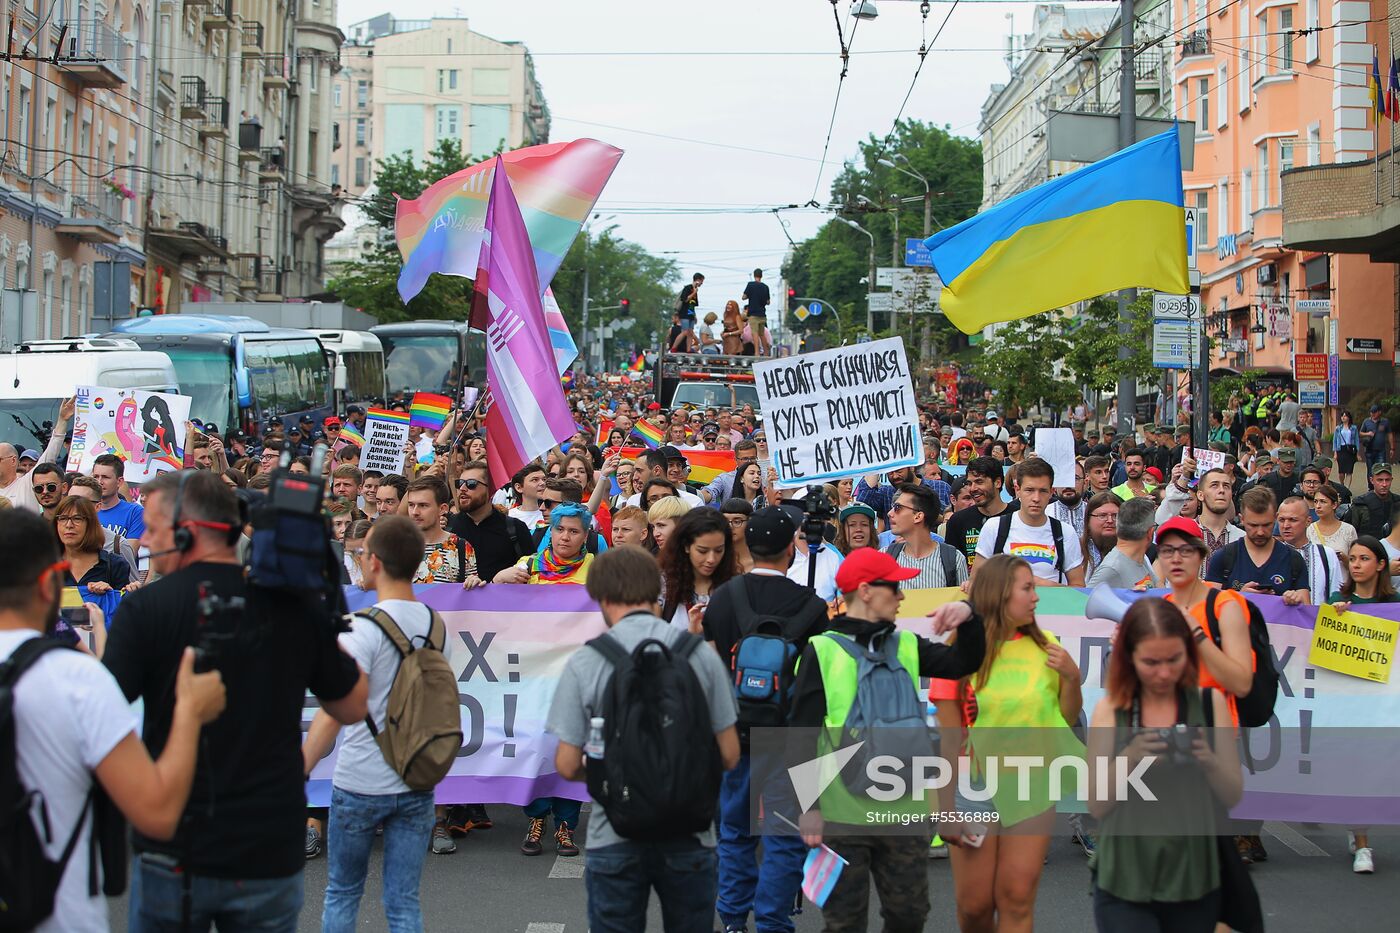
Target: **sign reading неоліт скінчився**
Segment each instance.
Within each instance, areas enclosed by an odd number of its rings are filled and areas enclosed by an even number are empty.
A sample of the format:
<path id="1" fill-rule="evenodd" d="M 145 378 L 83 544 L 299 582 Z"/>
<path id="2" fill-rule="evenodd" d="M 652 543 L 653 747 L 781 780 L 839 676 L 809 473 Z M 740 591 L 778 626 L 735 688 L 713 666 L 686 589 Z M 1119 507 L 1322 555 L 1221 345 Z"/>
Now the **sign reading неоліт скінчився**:
<path id="1" fill-rule="evenodd" d="M 923 459 L 913 388 L 902 339 L 888 338 L 868 343 L 755 363 L 753 369 L 779 488 L 792 488 L 856 475 L 918 465 Z"/>

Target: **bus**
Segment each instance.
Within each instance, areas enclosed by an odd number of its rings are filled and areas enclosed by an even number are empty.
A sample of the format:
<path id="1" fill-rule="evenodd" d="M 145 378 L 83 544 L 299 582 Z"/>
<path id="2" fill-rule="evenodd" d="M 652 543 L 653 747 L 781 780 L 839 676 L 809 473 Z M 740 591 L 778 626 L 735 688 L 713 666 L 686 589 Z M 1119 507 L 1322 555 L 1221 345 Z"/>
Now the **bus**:
<path id="1" fill-rule="evenodd" d="M 435 320 L 420 320 L 408 322 L 378 325 L 370 329 L 383 345 L 389 396 L 424 391 L 444 394 L 457 403 L 462 400 L 462 388 L 474 386 L 484 391 L 486 386 L 486 357 L 485 334 L 462 322 Z"/>
<path id="2" fill-rule="evenodd" d="M 192 397 L 191 418 L 220 431 L 239 428 L 251 434 L 259 433 L 262 426 L 274 420 L 290 425 L 305 413 L 318 421 L 331 413 L 331 367 L 328 354 L 313 332 L 273 327 L 247 317 L 182 314 L 142 317 L 118 322 L 113 334 L 131 339 L 143 349 L 164 351 L 172 361 L 182 394 Z"/>
<path id="3" fill-rule="evenodd" d="M 383 348 L 379 338 L 369 332 L 350 330 L 314 330 L 313 332 L 332 357 L 333 383 L 337 411 L 343 413 L 348 405 L 355 404 L 366 407 L 383 403 L 387 396 L 386 372 Z"/>

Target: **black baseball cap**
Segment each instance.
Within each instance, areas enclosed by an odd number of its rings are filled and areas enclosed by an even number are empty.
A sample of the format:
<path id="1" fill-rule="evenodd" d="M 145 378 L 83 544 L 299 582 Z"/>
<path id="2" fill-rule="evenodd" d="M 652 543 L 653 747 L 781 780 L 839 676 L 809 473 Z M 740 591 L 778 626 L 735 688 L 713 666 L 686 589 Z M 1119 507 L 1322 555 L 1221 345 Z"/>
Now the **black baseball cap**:
<path id="1" fill-rule="evenodd" d="M 353 404 L 346 407 L 346 416 L 356 414 L 365 414 L 365 409 L 358 405 Z"/>
<path id="2" fill-rule="evenodd" d="M 685 458 L 682 452 L 677 448 L 671 445 L 665 445 L 658 448 L 658 452 L 666 461 L 677 460 L 684 460 Z"/>
<path id="3" fill-rule="evenodd" d="M 750 548 L 764 554 L 779 553 L 796 535 L 797 527 L 784 509 L 778 506 L 769 506 L 756 510 L 748 520 L 745 531 L 745 539 Z"/>

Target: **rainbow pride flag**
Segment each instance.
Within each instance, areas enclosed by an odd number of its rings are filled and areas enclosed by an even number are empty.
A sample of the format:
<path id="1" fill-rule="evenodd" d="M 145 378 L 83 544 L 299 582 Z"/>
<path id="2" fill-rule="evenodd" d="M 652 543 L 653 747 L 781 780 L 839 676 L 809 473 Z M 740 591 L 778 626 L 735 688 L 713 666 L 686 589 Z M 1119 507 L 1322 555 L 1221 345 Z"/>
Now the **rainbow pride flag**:
<path id="1" fill-rule="evenodd" d="M 628 370 L 632 372 L 644 372 L 646 365 L 646 360 L 645 353 L 641 353 L 636 355 L 629 365 Z"/>
<path id="2" fill-rule="evenodd" d="M 609 435 L 615 426 L 615 421 L 611 418 L 604 417 L 599 420 L 596 438 L 596 443 L 601 445 L 606 443 Z"/>
<path id="3" fill-rule="evenodd" d="M 411 417 L 409 413 L 402 411 L 370 407 L 365 415 L 367 420 L 374 419 L 394 423 L 407 424 L 411 424 Z"/>
<path id="4" fill-rule="evenodd" d="M 533 249 L 541 294 L 547 288 L 622 155 L 621 150 L 593 139 L 538 145 L 501 154 Z M 494 157 L 438 180 L 415 199 L 397 200 L 394 234 L 404 261 L 397 288 L 406 303 L 419 293 L 433 272 L 475 279 L 479 264 Z M 487 322 L 473 321 L 474 325 L 484 328 Z"/>
<path id="5" fill-rule="evenodd" d="M 662 429 L 647 421 L 643 420 L 636 423 L 632 430 L 632 435 L 640 440 L 647 449 L 655 449 L 661 445 L 664 435 Z"/>
<path id="6" fill-rule="evenodd" d="M 356 447 L 363 447 L 365 440 L 364 436 L 354 425 L 347 422 L 343 424 L 340 433 L 340 439 L 346 441 Z"/>
<path id="7" fill-rule="evenodd" d="M 680 450 L 691 467 L 686 484 L 698 487 L 706 486 L 723 473 L 735 470 L 737 465 L 736 454 L 731 450 Z M 609 453 L 615 451 L 623 460 L 635 460 L 644 454 L 648 448 L 636 447 L 609 449 Z"/>
<path id="8" fill-rule="evenodd" d="M 436 432 L 442 428 L 452 407 L 451 399 L 443 395 L 423 392 L 416 392 L 410 407 L 410 426 L 419 427 Z"/>
<path id="9" fill-rule="evenodd" d="M 561 377 L 561 385 L 566 389 L 571 389 L 575 386 L 576 378 L 573 370 L 566 370 Z"/>

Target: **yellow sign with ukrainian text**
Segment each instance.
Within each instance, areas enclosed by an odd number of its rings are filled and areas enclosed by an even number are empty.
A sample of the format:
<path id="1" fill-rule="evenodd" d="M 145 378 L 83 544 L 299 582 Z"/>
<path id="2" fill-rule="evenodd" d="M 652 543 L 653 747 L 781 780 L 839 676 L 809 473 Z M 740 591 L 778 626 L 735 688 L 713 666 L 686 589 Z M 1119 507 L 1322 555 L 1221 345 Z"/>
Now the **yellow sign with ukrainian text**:
<path id="1" fill-rule="evenodd" d="M 1379 683 L 1388 683 L 1394 661 L 1399 622 L 1353 612 L 1338 613 L 1332 606 L 1324 604 L 1319 610 L 1307 663 L 1314 666 Z"/>

